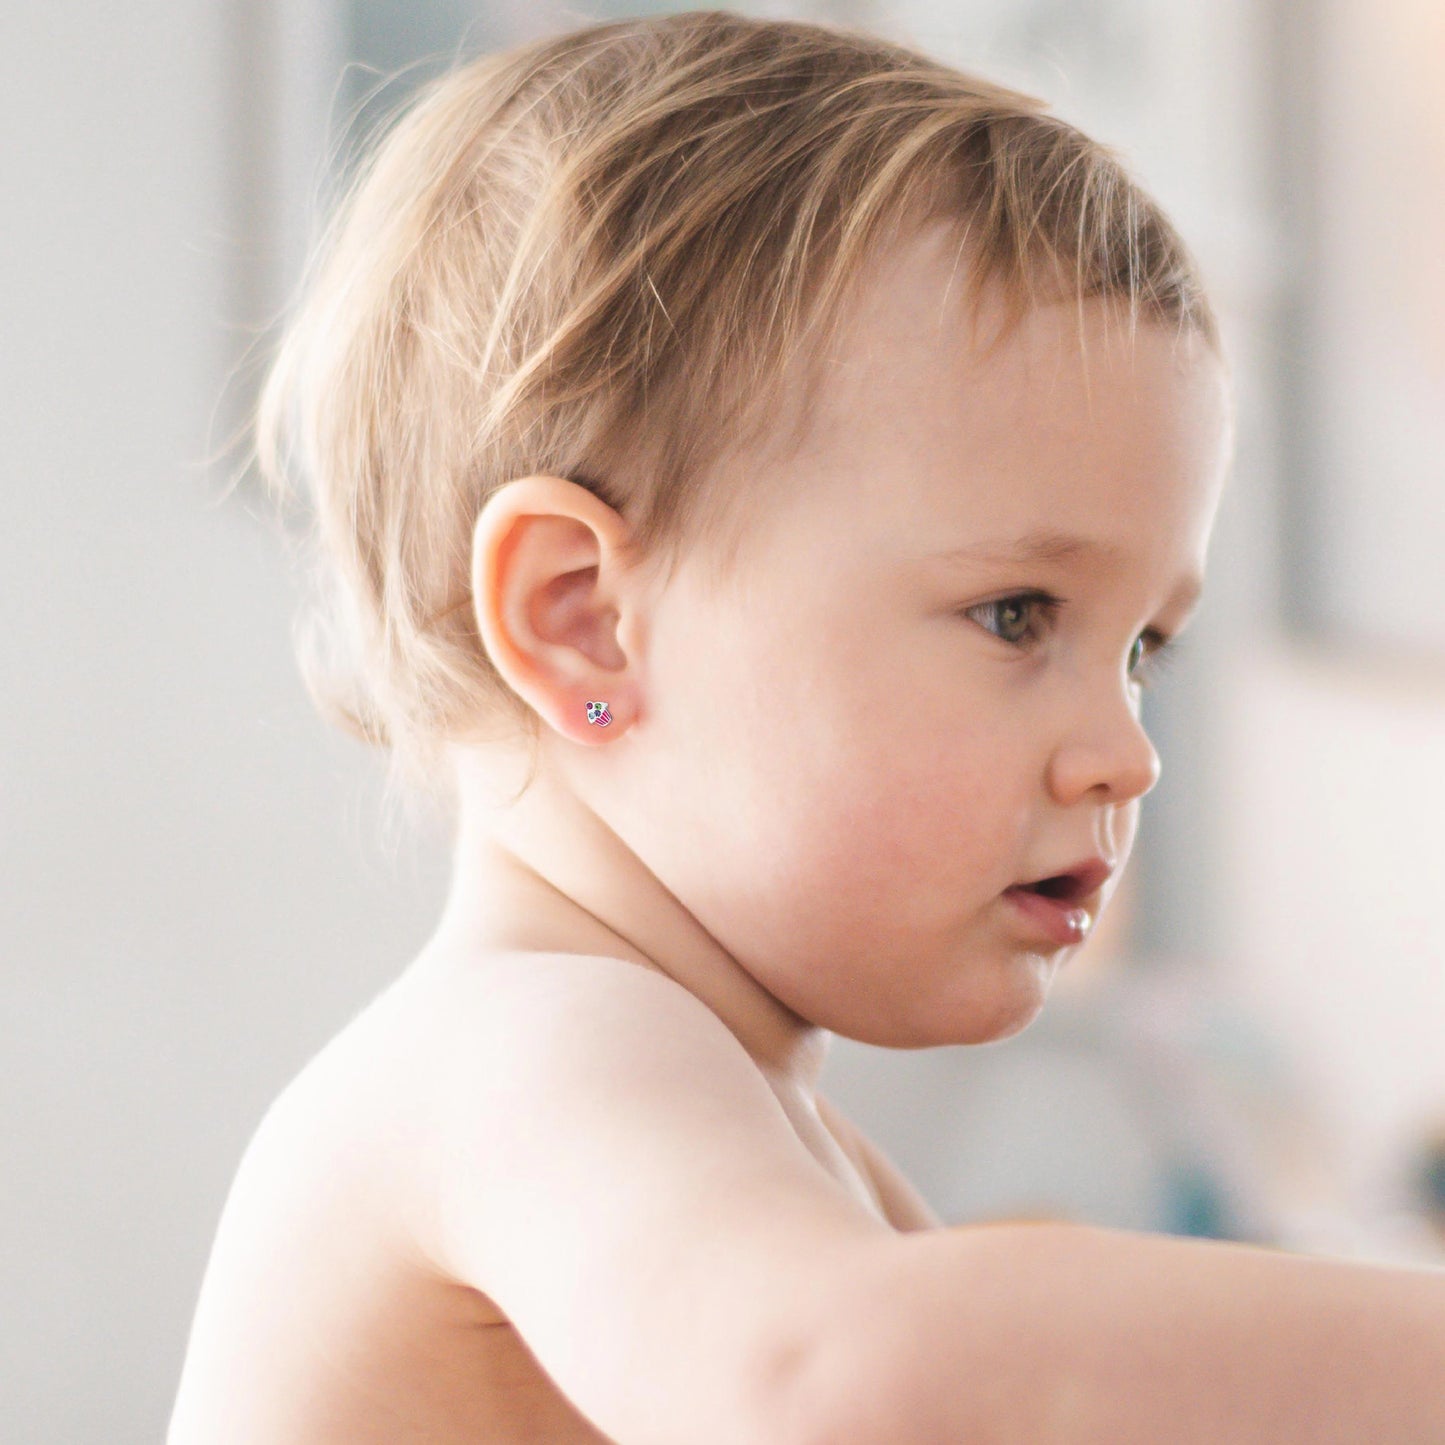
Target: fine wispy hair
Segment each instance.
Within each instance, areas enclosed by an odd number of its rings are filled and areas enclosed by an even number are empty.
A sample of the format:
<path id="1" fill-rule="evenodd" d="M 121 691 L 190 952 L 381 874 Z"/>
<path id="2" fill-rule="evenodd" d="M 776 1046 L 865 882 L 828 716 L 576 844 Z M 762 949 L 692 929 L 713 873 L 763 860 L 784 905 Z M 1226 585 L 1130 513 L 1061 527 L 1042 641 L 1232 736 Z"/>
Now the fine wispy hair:
<path id="1" fill-rule="evenodd" d="M 489 493 L 515 477 L 554 473 L 587 488 L 627 519 L 634 559 L 674 558 L 685 544 L 724 577 L 747 519 L 747 497 L 718 483 L 716 462 L 769 427 L 780 377 L 800 359 L 812 379 L 873 255 L 925 220 L 956 221 L 967 297 L 994 286 L 1008 308 L 999 340 L 1040 300 L 1116 299 L 1131 328 L 1139 318 L 1220 344 L 1216 321 L 1190 250 L 1117 153 L 1050 112 L 1048 103 L 876 37 L 837 27 L 697 11 L 599 24 L 463 61 L 422 86 L 378 134 L 319 230 L 265 379 L 254 421 L 255 459 L 270 496 L 286 505 L 301 500 L 312 518 L 312 594 L 299 648 L 304 679 L 323 715 L 389 752 L 388 787 L 449 804 L 448 743 L 480 745 L 516 731 L 536 742 L 540 722 L 491 665 L 472 613 L 469 573 L 473 524 Z"/>

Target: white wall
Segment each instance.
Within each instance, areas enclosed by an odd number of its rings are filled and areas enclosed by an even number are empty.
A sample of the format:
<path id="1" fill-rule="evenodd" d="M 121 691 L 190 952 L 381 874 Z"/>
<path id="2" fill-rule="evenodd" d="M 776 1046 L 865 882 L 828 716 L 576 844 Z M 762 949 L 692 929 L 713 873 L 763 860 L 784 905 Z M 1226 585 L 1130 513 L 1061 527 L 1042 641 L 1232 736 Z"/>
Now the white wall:
<path id="1" fill-rule="evenodd" d="M 155 1445 L 164 1431 L 204 1259 L 235 1163 L 266 1102 L 422 938 L 440 895 L 412 882 L 405 854 L 396 879 L 370 837 L 364 753 L 317 725 L 290 658 L 291 589 L 275 544 L 198 463 L 224 436 L 210 416 L 243 337 L 226 330 L 238 247 L 227 205 L 232 89 L 242 80 L 225 7 L 160 0 L 143 6 L 6 6 L 0 99 L 5 221 L 0 227 L 1 385 L 0 789 L 0 1439 L 20 1445 Z"/>
<path id="2" fill-rule="evenodd" d="M 1264 640 L 1238 646 L 1222 701 L 1222 758 L 1218 778 L 1223 813 L 1229 821 L 1221 915 L 1228 936 L 1219 960 L 1231 983 L 1287 1045 L 1306 1092 L 1318 1101 L 1338 1166 L 1342 1203 L 1362 1216 L 1397 1205 L 1392 1195 L 1398 1153 L 1428 1121 L 1445 1124 L 1445 917 L 1441 906 L 1445 853 L 1445 666 L 1406 660 L 1344 660 Z"/>

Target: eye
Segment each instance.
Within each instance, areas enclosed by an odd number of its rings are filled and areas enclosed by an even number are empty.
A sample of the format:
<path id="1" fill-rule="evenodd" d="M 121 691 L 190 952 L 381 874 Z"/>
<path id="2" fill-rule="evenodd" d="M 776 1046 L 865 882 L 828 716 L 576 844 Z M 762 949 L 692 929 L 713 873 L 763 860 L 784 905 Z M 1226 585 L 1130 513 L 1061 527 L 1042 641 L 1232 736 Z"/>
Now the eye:
<path id="1" fill-rule="evenodd" d="M 964 616 L 984 619 L 980 624 L 1003 641 L 1015 647 L 1025 646 L 1031 640 L 1037 641 L 1043 629 L 1026 625 L 1032 615 L 1042 614 L 1047 623 L 1052 621 L 1062 604 L 1062 600 L 1040 590 L 1011 595 L 964 609 Z M 1129 671 L 1131 681 L 1145 688 L 1152 686 L 1168 665 L 1177 658 L 1181 645 L 1180 639 L 1168 636 L 1157 629 L 1151 628 L 1140 634 L 1131 650 Z"/>
<path id="2" fill-rule="evenodd" d="M 1148 629 L 1136 641 L 1130 660 L 1130 679 L 1146 689 L 1157 681 L 1160 674 L 1178 657 L 1181 646 L 1180 639 L 1167 637 L 1156 629 Z M 1140 652 L 1140 647 L 1148 644 L 1148 651 Z M 1135 669 L 1142 664 L 1142 670 Z"/>
<path id="3" fill-rule="evenodd" d="M 1022 645 L 1033 629 L 1026 630 L 1022 636 L 1015 635 L 1017 629 L 1030 615 L 1032 609 L 1037 609 L 1050 619 L 1061 604 L 1059 599 L 1042 592 L 1026 592 L 975 605 L 965 609 L 963 615 L 973 617 L 980 615 L 997 617 L 1004 631 L 1000 632 L 985 623 L 985 630 L 992 632 L 1002 640 L 1015 646 Z"/>

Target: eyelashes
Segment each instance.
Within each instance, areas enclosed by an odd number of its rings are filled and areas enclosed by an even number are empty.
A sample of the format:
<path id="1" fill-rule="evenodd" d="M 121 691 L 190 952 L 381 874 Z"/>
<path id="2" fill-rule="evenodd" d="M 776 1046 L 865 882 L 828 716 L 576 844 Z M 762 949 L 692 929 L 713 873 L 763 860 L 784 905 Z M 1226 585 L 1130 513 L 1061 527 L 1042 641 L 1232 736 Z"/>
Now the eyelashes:
<path id="1" fill-rule="evenodd" d="M 1166 637 L 1153 628 L 1143 635 L 1156 639 L 1153 650 L 1142 658 L 1142 672 L 1136 673 L 1134 678 L 1144 687 L 1152 686 L 1163 672 L 1177 660 L 1182 649 L 1182 641 L 1177 637 Z"/>
<path id="2" fill-rule="evenodd" d="M 1024 637 L 1005 636 L 985 625 L 985 630 L 1011 646 L 1022 647 L 1040 639 L 1044 630 L 1051 625 L 1063 604 L 1062 599 L 1041 591 L 1027 591 L 1010 595 L 963 609 L 961 615 L 971 618 L 980 613 L 998 615 L 1032 609 L 1042 614 L 1045 620 L 1045 629 L 1030 628 Z M 1130 680 L 1145 688 L 1152 686 L 1163 672 L 1178 658 L 1182 645 L 1181 638 L 1168 636 L 1155 628 L 1150 628 L 1141 633 L 1135 644 L 1136 649 L 1142 644 L 1144 648 L 1130 670 Z M 1009 630 L 1010 624 L 1004 623 L 1005 631 Z"/>

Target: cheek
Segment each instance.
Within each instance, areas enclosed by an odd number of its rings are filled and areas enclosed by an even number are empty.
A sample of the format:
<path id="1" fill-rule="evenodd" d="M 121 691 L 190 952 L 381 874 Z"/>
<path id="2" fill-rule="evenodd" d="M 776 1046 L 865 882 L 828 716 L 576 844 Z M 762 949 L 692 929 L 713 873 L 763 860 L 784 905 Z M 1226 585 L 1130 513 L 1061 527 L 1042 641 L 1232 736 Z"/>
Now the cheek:
<path id="1" fill-rule="evenodd" d="M 1017 825 L 1022 813 L 1017 731 L 987 713 L 984 699 L 962 708 L 955 693 L 920 682 L 894 650 L 865 635 L 866 628 L 829 626 L 827 617 L 778 606 L 770 617 L 726 610 L 713 612 L 705 626 L 659 628 L 654 637 L 649 702 L 655 741 L 662 745 L 650 788 L 665 788 L 685 818 L 711 818 L 709 860 L 719 871 L 759 871 L 773 880 L 769 890 L 851 891 L 871 909 L 904 891 L 919 901 L 935 890 L 957 903 L 970 879 L 992 879 L 1018 851 Z"/>
<path id="2" fill-rule="evenodd" d="M 989 743 L 989 734 L 956 723 L 940 737 L 907 709 L 840 707 L 823 725 L 809 724 L 784 737 L 763 727 L 743 741 L 742 767 L 751 804 L 751 838 L 766 839 L 777 874 L 808 895 L 833 897 L 848 911 L 860 910 L 880 921 L 903 902 L 921 920 L 955 912 L 973 888 L 987 885 L 1018 851 L 1017 832 L 1024 810 L 1013 781 L 1016 771 Z"/>

